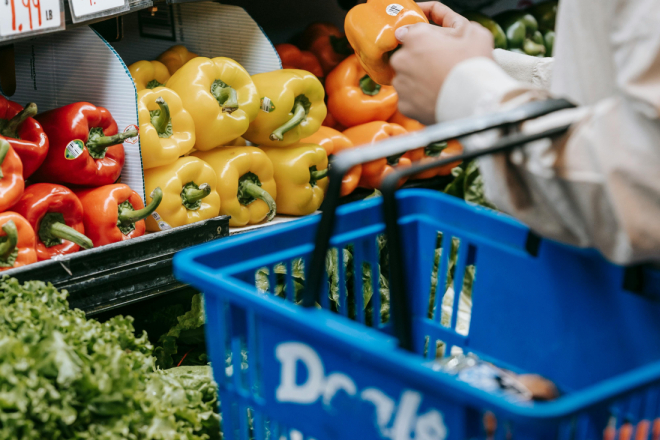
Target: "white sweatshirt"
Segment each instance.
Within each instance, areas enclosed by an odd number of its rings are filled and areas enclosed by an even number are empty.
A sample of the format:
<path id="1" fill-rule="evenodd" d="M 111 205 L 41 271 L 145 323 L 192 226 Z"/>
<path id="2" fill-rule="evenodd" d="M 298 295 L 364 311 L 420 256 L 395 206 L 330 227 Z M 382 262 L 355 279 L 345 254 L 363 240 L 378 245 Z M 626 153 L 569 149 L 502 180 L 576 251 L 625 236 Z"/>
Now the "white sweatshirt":
<path id="1" fill-rule="evenodd" d="M 609 259 L 620 264 L 653 260 L 660 261 L 660 2 L 655 0 L 561 0 L 557 20 L 554 59 L 537 58 L 495 50 L 496 63 L 486 58 L 476 58 L 462 62 L 451 71 L 438 97 L 436 115 L 438 121 L 445 121 L 518 105 L 550 96 L 565 98 L 580 106 L 525 123 L 522 132 L 542 131 L 552 127 L 573 123 L 571 131 L 553 143 L 548 140 L 537 141 L 514 153 L 481 159 L 480 167 L 484 176 L 487 197 L 500 209 L 520 219 L 542 235 L 582 247 L 596 247 Z M 468 149 L 479 148 L 493 141 L 497 132 L 471 137 L 465 144 Z"/>

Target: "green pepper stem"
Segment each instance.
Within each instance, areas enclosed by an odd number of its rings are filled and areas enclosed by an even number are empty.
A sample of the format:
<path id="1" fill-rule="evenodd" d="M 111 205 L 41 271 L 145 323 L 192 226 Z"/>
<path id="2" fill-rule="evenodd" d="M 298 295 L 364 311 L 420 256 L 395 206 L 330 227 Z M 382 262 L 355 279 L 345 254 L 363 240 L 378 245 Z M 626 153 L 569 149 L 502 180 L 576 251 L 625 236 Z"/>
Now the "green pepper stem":
<path id="1" fill-rule="evenodd" d="M 310 169 L 310 180 L 313 181 L 317 181 L 327 177 L 328 173 L 328 168 L 318 171 L 311 171 Z"/>
<path id="2" fill-rule="evenodd" d="M 63 240 L 66 240 L 74 243 L 85 249 L 89 249 L 93 247 L 93 243 L 88 237 L 63 223 L 59 222 L 54 222 L 50 227 L 50 232 L 53 236 Z"/>
<path id="3" fill-rule="evenodd" d="M 161 87 L 165 85 L 159 82 L 155 79 L 154 79 L 150 81 L 149 81 L 146 86 L 147 89 L 153 89 L 157 87 Z"/>
<path id="4" fill-rule="evenodd" d="M 216 80 L 211 88 L 211 92 L 221 106 L 223 112 L 231 113 L 239 108 L 237 93 L 235 89 L 220 80 Z"/>
<path id="5" fill-rule="evenodd" d="M 239 184 L 243 193 L 257 199 L 264 201 L 267 205 L 269 209 L 269 212 L 267 217 L 267 221 L 271 221 L 275 217 L 276 211 L 276 202 L 270 194 L 257 184 L 246 179 L 247 180 L 242 180 Z"/>
<path id="6" fill-rule="evenodd" d="M 127 139 L 138 135 L 138 131 L 135 129 L 130 129 L 128 131 L 111 136 L 97 136 L 91 137 L 86 144 L 86 146 L 90 152 L 90 155 L 95 158 L 100 158 L 104 157 L 106 149 L 111 146 L 122 143 Z"/>
<path id="7" fill-rule="evenodd" d="M 12 219 L 10 220 L 2 226 L 2 230 L 6 233 L 8 240 L 1 244 L 0 245 L 0 258 L 5 259 L 14 251 L 17 245 L 18 239 L 18 232 L 15 224 Z"/>
<path id="8" fill-rule="evenodd" d="M 29 103 L 25 108 L 18 113 L 10 120 L 7 123 L 0 133 L 4 136 L 9 137 L 17 138 L 17 132 L 19 127 L 27 118 L 32 117 L 36 115 L 38 111 L 36 103 Z"/>
<path id="9" fill-rule="evenodd" d="M 182 191 L 181 196 L 184 200 L 184 204 L 193 204 L 201 200 L 209 195 L 212 191 L 210 185 L 207 183 L 202 183 L 198 188 L 190 187 L 186 188 Z"/>
<path id="10" fill-rule="evenodd" d="M 363 93 L 370 96 L 374 96 L 378 94 L 381 89 L 381 85 L 377 84 L 372 78 L 366 75 L 359 81 L 359 85 Z"/>
<path id="11" fill-rule="evenodd" d="M 4 176 L 3 172 L 1 167 L 10 149 L 10 145 L 9 142 L 3 139 L 0 139 L 0 178 L 1 180 Z"/>
<path id="12" fill-rule="evenodd" d="M 160 112 L 158 116 L 152 119 L 152 124 L 155 128 L 159 134 L 165 133 L 171 118 L 169 107 L 168 103 L 161 97 L 157 97 L 159 98 L 155 101 L 160 108 Z"/>
<path id="13" fill-rule="evenodd" d="M 269 138 L 274 141 L 283 141 L 283 135 L 301 123 L 305 119 L 306 115 L 306 111 L 304 105 L 300 102 L 295 102 L 294 110 L 292 118 L 284 124 L 272 132 Z"/>
<path id="14" fill-rule="evenodd" d="M 145 207 L 138 210 L 126 209 L 128 208 L 121 209 L 118 215 L 118 222 L 123 223 L 134 223 L 151 215 L 161 203 L 164 194 L 159 186 L 152 191 L 151 195 L 152 201 Z"/>
<path id="15" fill-rule="evenodd" d="M 430 144 L 425 147 L 425 155 L 428 156 L 436 156 L 440 154 L 441 152 L 447 148 L 447 142 L 436 142 Z"/>

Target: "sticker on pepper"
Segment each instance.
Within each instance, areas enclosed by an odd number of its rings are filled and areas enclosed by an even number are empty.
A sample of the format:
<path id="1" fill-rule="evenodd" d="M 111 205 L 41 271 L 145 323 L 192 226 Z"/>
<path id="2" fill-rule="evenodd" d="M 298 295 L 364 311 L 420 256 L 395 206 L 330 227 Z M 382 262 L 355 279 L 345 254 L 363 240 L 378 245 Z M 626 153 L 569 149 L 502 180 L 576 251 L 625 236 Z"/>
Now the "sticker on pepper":
<path id="1" fill-rule="evenodd" d="M 84 144 L 82 140 L 75 139 L 69 142 L 65 148 L 64 155 L 66 160 L 73 160 L 79 157 L 83 153 L 84 149 Z"/>
<path id="2" fill-rule="evenodd" d="M 261 110 L 267 113 L 270 113 L 274 111 L 276 107 L 268 97 L 263 97 L 262 99 L 261 97 L 261 102 L 260 106 Z"/>
<path id="3" fill-rule="evenodd" d="M 128 138 L 123 142 L 131 144 L 135 144 L 137 143 L 139 138 L 138 136 L 133 136 L 135 137 Z M 125 133 L 126 132 L 134 129 L 139 131 L 139 128 L 135 125 L 134 124 L 126 127 L 123 132 Z"/>
<path id="4" fill-rule="evenodd" d="M 389 4 L 386 9 L 386 13 L 391 16 L 397 16 L 404 8 L 402 5 L 398 4 Z"/>
<path id="5" fill-rule="evenodd" d="M 151 215 L 157 223 L 160 230 L 163 231 L 168 230 L 173 228 L 168 224 L 168 223 L 163 220 L 157 212 L 153 212 Z"/>

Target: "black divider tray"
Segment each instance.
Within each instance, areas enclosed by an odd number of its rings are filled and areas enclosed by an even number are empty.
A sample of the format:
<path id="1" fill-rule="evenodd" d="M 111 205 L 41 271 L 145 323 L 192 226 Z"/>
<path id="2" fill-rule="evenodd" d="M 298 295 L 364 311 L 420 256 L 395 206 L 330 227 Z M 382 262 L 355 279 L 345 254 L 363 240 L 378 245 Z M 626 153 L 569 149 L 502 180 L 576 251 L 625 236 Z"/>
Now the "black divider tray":
<path id="1" fill-rule="evenodd" d="M 69 301 L 72 308 L 78 308 L 90 314 L 95 314 L 139 301 L 179 290 L 185 285 L 174 278 L 172 271 L 172 260 L 174 253 L 185 248 L 227 236 L 229 232 L 228 215 L 215 218 L 185 226 L 143 236 L 133 239 L 71 254 L 56 260 L 49 260 L 6 271 L 1 274 L 17 278 L 19 281 L 38 280 L 51 282 L 56 288 L 69 290 Z"/>

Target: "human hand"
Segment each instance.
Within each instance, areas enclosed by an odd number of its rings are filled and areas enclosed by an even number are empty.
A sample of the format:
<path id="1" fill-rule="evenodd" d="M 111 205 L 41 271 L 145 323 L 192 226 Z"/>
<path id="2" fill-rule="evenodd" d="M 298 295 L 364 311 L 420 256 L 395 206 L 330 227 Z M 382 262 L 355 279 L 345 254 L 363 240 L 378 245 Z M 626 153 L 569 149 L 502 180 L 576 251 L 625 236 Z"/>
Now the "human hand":
<path id="1" fill-rule="evenodd" d="M 416 24 L 397 29 L 396 36 L 403 46 L 392 55 L 390 62 L 396 73 L 393 84 L 399 96 L 399 111 L 405 115 L 428 125 L 435 122 L 435 110 L 437 98 L 443 84 L 450 71 L 459 63 L 470 58 L 479 57 L 492 57 L 493 45 L 493 35 L 482 26 L 469 21 L 439 2 L 427 2 L 418 4 L 431 21 L 440 25 Z"/>

